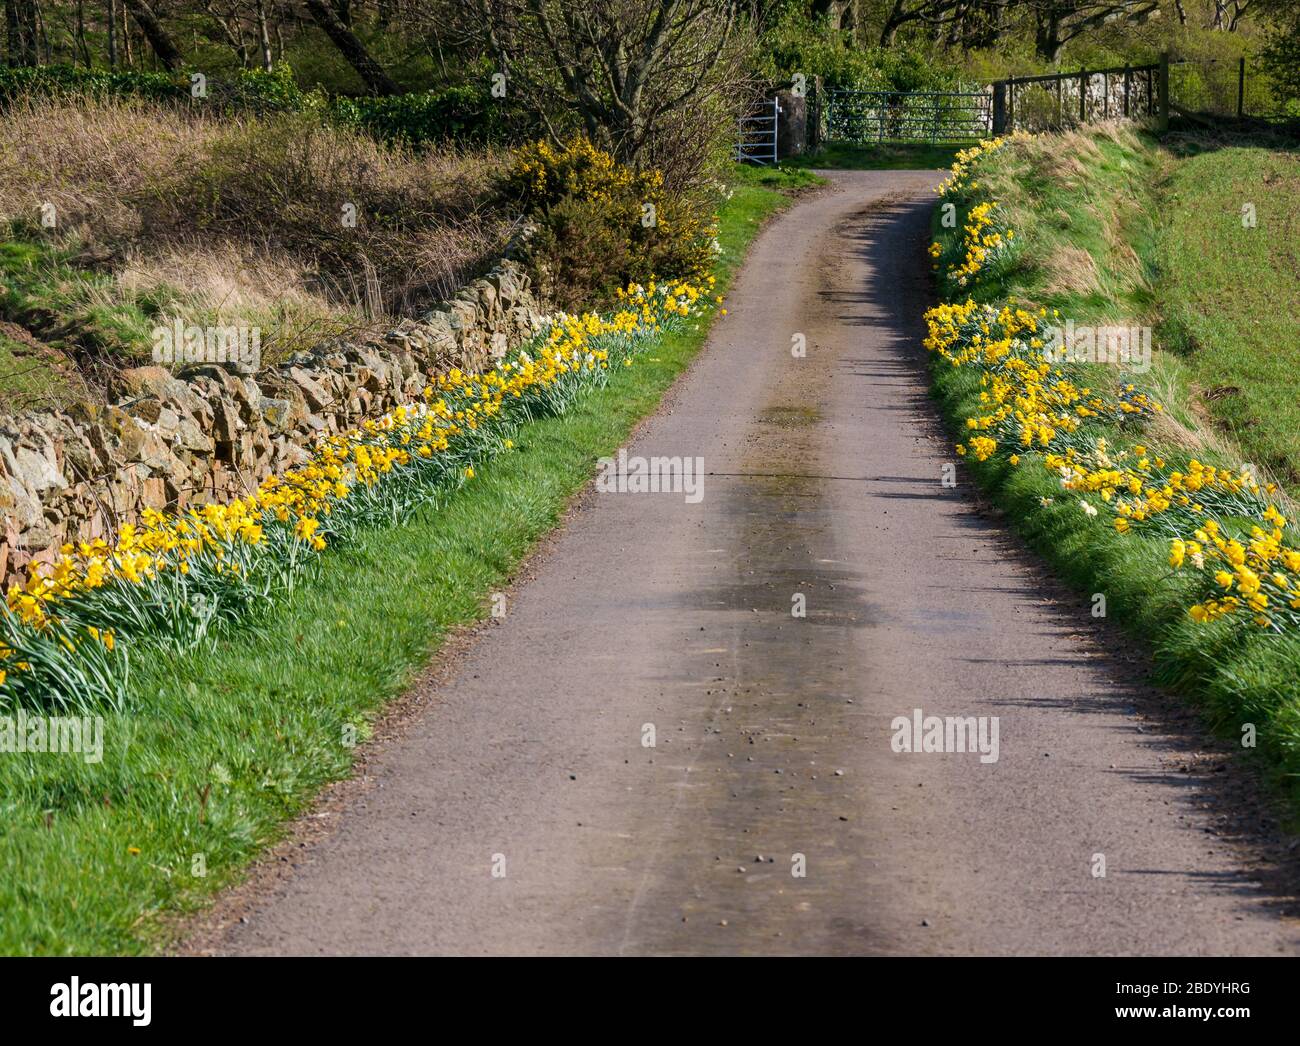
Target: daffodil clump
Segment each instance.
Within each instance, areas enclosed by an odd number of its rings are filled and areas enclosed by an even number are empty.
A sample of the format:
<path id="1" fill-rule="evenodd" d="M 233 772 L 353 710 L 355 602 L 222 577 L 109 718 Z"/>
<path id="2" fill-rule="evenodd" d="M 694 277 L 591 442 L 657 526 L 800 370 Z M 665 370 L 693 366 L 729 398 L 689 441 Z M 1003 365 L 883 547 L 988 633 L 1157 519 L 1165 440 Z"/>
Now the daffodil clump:
<path id="1" fill-rule="evenodd" d="M 980 409 L 965 420 L 968 437 L 956 447 L 957 453 L 982 462 L 1001 454 L 1011 467 L 1044 467 L 1090 518 L 1106 514 L 1117 533 L 1155 536 L 1170 540 L 1169 565 L 1174 571 L 1195 573 L 1189 618 L 1202 623 L 1228 618 L 1278 632 L 1300 628 L 1300 550 L 1288 537 L 1288 521 L 1278 505 L 1283 495 L 1275 484 L 1259 482 L 1250 468 L 1224 469 L 1197 460 L 1173 461 L 1138 442 L 1129 447 L 1112 447 L 1097 423 L 1123 428 L 1142 424 L 1163 408 L 1133 382 L 1122 379 L 1113 388 L 1097 388 L 1097 366 L 1049 360 L 1041 333 L 1048 324 L 1058 325 L 1059 314 L 1007 305 L 966 302 L 939 305 L 928 312 L 926 347 L 954 367 L 975 367 L 979 373 Z M 982 271 L 992 251 L 1010 241 L 1010 229 L 998 243 L 986 244 L 994 201 L 982 201 L 969 207 L 964 254 L 947 273 L 963 285 Z M 978 187 L 972 172 L 977 161 L 1005 143 L 1002 139 L 960 154 L 952 176 L 939 190 L 945 195 L 966 193 Z M 937 260 L 943 248 L 935 243 L 930 252 Z"/>
<path id="2" fill-rule="evenodd" d="M 1122 534 L 1135 530 L 1172 535 L 1183 533 L 1190 522 L 1217 517 L 1263 517 L 1271 508 L 1268 498 L 1279 492 L 1273 483 L 1260 484 L 1249 470 L 1220 469 L 1193 459 L 1180 469 L 1141 445 L 1111 453 L 1105 439 L 1100 437 L 1090 451 L 1047 456 L 1045 464 L 1059 473 L 1066 490 L 1096 493 L 1114 508 L 1113 527 Z"/>
<path id="3" fill-rule="evenodd" d="M 1171 543 L 1169 564 L 1176 569 L 1190 569 L 1196 571 L 1201 599 L 1189 608 L 1190 617 L 1200 623 L 1231 616 L 1252 622 L 1257 627 L 1277 631 L 1300 629 L 1300 550 L 1285 542 L 1286 518 L 1271 504 L 1258 522 L 1249 525 L 1248 533 L 1233 535 L 1218 520 L 1208 519 L 1186 539 L 1174 538 Z"/>
<path id="4" fill-rule="evenodd" d="M 967 301 L 963 304 L 943 304 L 927 312 L 928 335 L 924 345 L 955 367 L 974 366 L 980 370 L 980 412 L 965 421 L 970 437 L 956 448 L 960 456 L 968 454 L 983 462 L 1003 447 L 1015 456 L 1031 451 L 1048 452 L 1091 449 L 1091 437 L 1083 428 L 1091 418 L 1120 423 L 1160 411 L 1160 407 L 1128 382 L 1113 390 L 1094 389 L 1086 380 L 1086 373 L 1080 366 L 1053 363 L 1045 356 L 1039 330 L 1047 310 L 1033 313 L 1010 304 L 999 307 Z"/>
<path id="5" fill-rule="evenodd" d="M 1009 251 L 1014 242 L 1014 230 L 1003 226 L 996 214 L 998 203 L 992 200 L 983 200 L 968 207 L 957 256 L 944 265 L 944 245 L 936 241 L 928 248 L 936 270 L 942 269 L 944 278 L 959 287 L 965 287 Z M 979 161 L 1019 138 L 1026 137 L 1021 131 L 1012 135 L 991 139 L 959 152 L 951 169 L 951 174 L 936 190 L 951 203 L 969 200 L 980 187 L 973 174 Z"/>
<path id="6" fill-rule="evenodd" d="M 559 314 L 543 335 L 481 375 L 452 370 L 424 390 L 423 398 L 345 433 L 320 440 L 306 463 L 267 478 L 248 496 L 173 513 L 146 511 L 137 525 L 124 525 L 111 544 L 101 540 L 65 545 L 55 563 L 31 570 L 25 585 L 12 587 L 0 612 L 0 706 L 81 706 L 98 702 L 120 707 L 126 695 L 132 644 L 181 652 L 228 631 L 293 586 L 319 553 L 378 523 L 395 522 L 474 476 L 474 464 L 511 449 L 519 427 L 533 418 L 565 412 L 579 395 L 608 381 L 610 367 L 631 365 L 637 349 L 658 332 L 674 328 L 718 302 L 711 278 L 628 286 L 619 293 L 619 309 L 609 316 Z"/>

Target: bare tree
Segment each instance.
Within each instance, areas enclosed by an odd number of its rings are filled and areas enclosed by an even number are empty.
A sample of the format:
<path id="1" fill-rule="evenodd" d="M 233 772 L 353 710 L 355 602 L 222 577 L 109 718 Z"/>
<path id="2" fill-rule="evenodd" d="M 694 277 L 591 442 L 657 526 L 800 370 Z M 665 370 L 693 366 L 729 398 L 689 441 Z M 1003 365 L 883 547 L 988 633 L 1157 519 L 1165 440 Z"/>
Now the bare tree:
<path id="1" fill-rule="evenodd" d="M 248 46 L 244 37 L 239 3 L 234 4 L 228 12 L 218 10 L 213 0 L 203 0 L 203 10 L 210 18 L 222 40 L 236 53 L 242 66 L 247 68 L 249 64 Z"/>
<path id="2" fill-rule="evenodd" d="M 271 50 L 271 46 L 265 0 L 255 0 L 255 12 L 259 51 L 262 67 L 265 71 L 270 72 L 274 66 Z"/>
<path id="3" fill-rule="evenodd" d="M 512 96 L 534 110 L 557 138 L 575 120 L 591 140 L 611 150 L 623 162 L 638 163 L 675 136 L 680 140 L 685 119 L 707 123 L 704 113 L 715 102 L 726 108 L 742 101 L 738 83 L 742 58 L 736 44 L 739 6 L 730 0 L 662 0 L 654 5 L 637 0 L 478 0 L 478 15 L 490 50 Z"/>
<path id="4" fill-rule="evenodd" d="M 921 24 L 928 27 L 937 34 L 959 16 L 962 5 L 960 0 L 892 0 L 885 17 L 880 36 L 881 46 L 892 46 L 900 29 L 909 24 Z"/>
<path id="5" fill-rule="evenodd" d="M 107 0 L 107 50 L 110 69 L 116 69 L 118 64 L 117 47 L 117 33 L 116 0 Z"/>
<path id="6" fill-rule="evenodd" d="M 1031 7 L 1035 23 L 1035 43 L 1038 54 L 1043 58 L 1054 63 L 1059 63 L 1063 46 L 1071 40 L 1108 22 L 1139 23 L 1160 10 L 1160 0 L 1025 0 L 1025 6 Z"/>
<path id="7" fill-rule="evenodd" d="M 1214 9 L 1212 18 L 1209 28 L 1230 32 L 1235 32 L 1239 25 L 1241 18 L 1251 9 L 1253 0 L 1214 0 Z"/>
<path id="8" fill-rule="evenodd" d="M 39 64 L 39 35 L 35 0 L 6 0 L 5 6 L 7 54 L 10 66 L 35 66 Z"/>

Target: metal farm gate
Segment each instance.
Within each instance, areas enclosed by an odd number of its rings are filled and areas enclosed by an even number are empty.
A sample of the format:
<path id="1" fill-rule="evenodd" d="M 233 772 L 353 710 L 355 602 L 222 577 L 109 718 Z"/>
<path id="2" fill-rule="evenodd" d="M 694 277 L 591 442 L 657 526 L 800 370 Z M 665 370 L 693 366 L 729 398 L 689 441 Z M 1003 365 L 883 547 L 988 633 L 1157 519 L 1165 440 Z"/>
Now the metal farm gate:
<path id="1" fill-rule="evenodd" d="M 825 139 L 859 143 L 882 142 L 966 142 L 988 137 L 992 130 L 992 95 L 988 92 L 916 92 L 835 90 L 825 95 Z"/>
<path id="2" fill-rule="evenodd" d="M 778 128 L 779 102 L 774 98 L 760 103 L 748 113 L 740 117 L 735 157 L 738 161 L 768 164 L 776 164 L 778 157 Z"/>

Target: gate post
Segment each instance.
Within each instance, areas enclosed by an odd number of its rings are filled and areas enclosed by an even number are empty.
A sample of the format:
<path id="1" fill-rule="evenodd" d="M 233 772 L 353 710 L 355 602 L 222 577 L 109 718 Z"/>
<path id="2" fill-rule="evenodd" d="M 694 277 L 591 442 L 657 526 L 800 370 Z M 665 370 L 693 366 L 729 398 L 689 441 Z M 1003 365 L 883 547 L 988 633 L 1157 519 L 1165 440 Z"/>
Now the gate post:
<path id="1" fill-rule="evenodd" d="M 1169 122 L 1170 101 L 1169 94 L 1169 52 L 1165 51 L 1161 53 L 1158 75 L 1158 129 L 1160 133 L 1168 132 Z"/>
<path id="2" fill-rule="evenodd" d="M 805 96 L 795 94 L 792 90 L 781 89 L 773 96 L 776 104 L 776 121 L 775 160 L 801 155 L 807 151 L 808 141 L 807 101 Z"/>
<path id="3" fill-rule="evenodd" d="M 815 75 L 811 82 L 811 97 L 808 101 L 807 136 L 808 148 L 810 152 L 816 151 L 822 144 L 823 95 L 821 77 Z"/>
<path id="4" fill-rule="evenodd" d="M 992 84 L 993 91 L 992 132 L 995 137 L 1004 134 L 1007 128 L 1007 81 L 997 81 Z"/>

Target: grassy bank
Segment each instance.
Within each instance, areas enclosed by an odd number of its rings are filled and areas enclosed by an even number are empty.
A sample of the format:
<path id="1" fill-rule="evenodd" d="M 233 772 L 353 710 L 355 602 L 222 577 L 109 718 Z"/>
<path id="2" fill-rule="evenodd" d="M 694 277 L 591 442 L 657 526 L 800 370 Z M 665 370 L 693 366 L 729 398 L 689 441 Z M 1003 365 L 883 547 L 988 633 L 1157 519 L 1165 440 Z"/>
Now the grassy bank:
<path id="1" fill-rule="evenodd" d="M 1296 547 L 1296 532 L 1238 506 L 1204 508 L 1216 493 L 1191 489 L 1184 507 L 1175 488 L 1172 510 L 1121 520 L 1120 505 L 1158 494 L 1170 476 L 1186 478 L 1197 462 L 1224 470 L 1237 484 L 1245 458 L 1232 430 L 1217 426 L 1198 397 L 1208 376 L 1234 366 L 1247 382 L 1264 376 L 1251 362 L 1255 337 L 1268 323 L 1241 325 L 1242 314 L 1216 302 L 1219 288 L 1255 284 L 1273 289 L 1276 314 L 1289 316 L 1300 302 L 1295 283 L 1279 286 L 1265 247 L 1234 252 L 1208 242 L 1216 233 L 1190 231 L 1208 212 L 1214 229 L 1226 213 L 1241 214 L 1237 190 L 1134 131 L 1106 127 L 1012 142 L 977 162 L 950 199 L 958 204 L 957 228 L 946 228 L 937 208 L 934 233 L 942 249 L 937 275 L 944 298 L 1059 310 L 1059 323 L 1156 326 L 1156 345 L 1166 344 L 1163 331 L 1193 327 L 1218 340 L 1211 352 L 1171 338 L 1170 351 L 1155 350 L 1150 368 L 1071 363 L 1062 373 L 1080 387 L 1109 392 L 1127 383 L 1150 394 L 1164 409 L 1148 415 L 1090 417 L 1047 449 L 1001 436 L 996 450 L 984 456 L 968 448 L 966 461 L 976 480 L 1005 511 L 1012 526 L 1080 593 L 1105 597 L 1105 616 L 1118 620 L 1154 652 L 1154 679 L 1189 695 L 1225 737 L 1255 739 L 1293 801 L 1300 801 L 1300 631 L 1287 622 L 1286 588 L 1274 589 L 1266 612 L 1229 614 L 1207 622 L 1192 617 L 1213 598 L 1247 593 L 1242 572 L 1216 557 L 1214 539 L 1199 528 L 1212 519 L 1249 549 L 1253 526 L 1261 538 L 1275 532 L 1282 549 Z M 935 361 L 935 391 L 955 431 L 971 436 L 967 421 L 987 414 L 995 369 Z M 949 276 L 966 257 L 967 225 L 978 206 L 996 201 L 983 234 L 1001 237 L 964 285 Z M 1259 417 L 1259 444 L 1290 437 L 1283 415 Z M 1243 497 L 1238 504 L 1290 506 L 1282 491 L 1268 491 L 1262 475 L 1259 498 Z M 1210 570 L 1192 569 L 1175 537 L 1205 550 Z M 1081 448 L 1068 489 L 1060 457 L 1063 444 Z M 1169 203 L 1195 186 L 1201 219 Z M 1205 587 L 1217 564 L 1231 586 Z M 1126 482 L 1137 476 L 1146 485 L 1139 498 L 1131 497 Z M 1238 172 L 1245 159 L 1223 156 L 1214 161 Z M 1278 576 L 1295 588 L 1278 556 Z"/>
<path id="2" fill-rule="evenodd" d="M 511 451 L 494 460 L 438 507 L 395 526 L 374 530 L 349 547 L 324 553 L 317 575 L 246 632 L 214 649 L 133 666 L 131 713 L 105 716 L 103 762 L 90 765 L 73 756 L 6 756 L 0 763 L 0 792 L 5 808 L 0 844 L 0 953 L 145 952 L 161 943 L 158 914 L 197 905 L 227 881 L 327 782 L 348 774 L 353 756 L 349 735 L 364 739 L 373 716 L 413 678 L 451 628 L 485 616 L 488 593 L 507 580 L 534 542 L 559 520 L 569 499 L 590 477 L 596 457 L 613 452 L 703 345 L 707 322 L 697 328 L 666 337 L 631 368 L 617 370 L 607 387 L 584 397 L 569 413 L 527 426 Z M 725 288 L 763 219 L 783 205 L 782 183 L 753 184 L 755 176 L 743 175 L 721 213 L 719 287 Z M 788 184 L 807 184 L 798 174 Z"/>
<path id="3" fill-rule="evenodd" d="M 1161 342 L 1185 362 L 1199 407 L 1241 448 L 1248 460 L 1265 465 L 1292 484 L 1300 484 L 1300 396 L 1296 395 L 1300 348 L 1296 341 L 1296 307 L 1300 302 L 1300 225 L 1294 210 L 1300 195 L 1300 148 L 1244 142 L 1209 142 L 1193 138 L 1175 143 L 1177 159 L 1160 191 L 1164 224 L 1153 256 L 1158 268 L 1162 311 Z"/>

